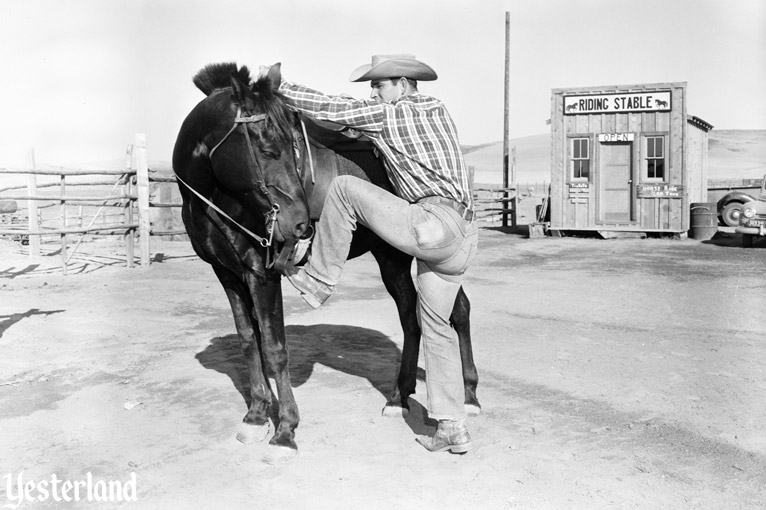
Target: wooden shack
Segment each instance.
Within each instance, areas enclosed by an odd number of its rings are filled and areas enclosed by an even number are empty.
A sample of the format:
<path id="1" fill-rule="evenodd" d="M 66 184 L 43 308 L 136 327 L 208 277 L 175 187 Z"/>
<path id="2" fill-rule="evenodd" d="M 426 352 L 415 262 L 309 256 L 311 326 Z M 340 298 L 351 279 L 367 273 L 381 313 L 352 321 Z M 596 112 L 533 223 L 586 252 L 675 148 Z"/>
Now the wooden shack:
<path id="1" fill-rule="evenodd" d="M 552 90 L 550 229 L 554 235 L 563 231 L 597 231 L 608 237 L 620 232 L 661 233 L 685 236 L 690 226 L 690 204 L 707 200 L 707 161 L 708 133 L 713 126 L 698 118 L 686 114 L 686 82 L 636 85 L 556 89 Z"/>

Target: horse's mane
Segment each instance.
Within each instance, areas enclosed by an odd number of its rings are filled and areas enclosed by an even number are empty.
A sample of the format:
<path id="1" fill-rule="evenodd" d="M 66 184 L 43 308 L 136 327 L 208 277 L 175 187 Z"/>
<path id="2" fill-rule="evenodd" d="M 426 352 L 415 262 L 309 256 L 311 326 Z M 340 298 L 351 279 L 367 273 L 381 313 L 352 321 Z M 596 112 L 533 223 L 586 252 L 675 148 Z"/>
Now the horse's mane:
<path id="1" fill-rule="evenodd" d="M 231 85 L 230 77 L 233 72 L 246 85 L 250 80 L 250 71 L 245 65 L 238 69 L 236 63 L 230 62 L 226 63 L 217 63 L 207 65 L 194 76 L 193 82 L 204 94 L 208 96 L 216 90 L 228 87 Z"/>

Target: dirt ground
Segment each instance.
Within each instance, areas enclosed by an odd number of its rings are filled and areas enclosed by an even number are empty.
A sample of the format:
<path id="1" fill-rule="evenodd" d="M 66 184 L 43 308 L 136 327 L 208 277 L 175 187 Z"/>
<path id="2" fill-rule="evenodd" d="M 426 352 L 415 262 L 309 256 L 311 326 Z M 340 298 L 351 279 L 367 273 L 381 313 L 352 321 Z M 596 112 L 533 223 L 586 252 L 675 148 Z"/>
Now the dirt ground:
<path id="1" fill-rule="evenodd" d="M 122 268 L 120 246 L 103 242 L 80 245 L 70 276 L 60 275 L 57 254 L 31 259 L 17 242 L 0 245 L 0 503 L 13 506 L 17 475 L 37 483 L 56 474 L 61 480 L 127 480 L 136 473 L 136 500 L 121 503 L 25 501 L 18 508 L 443 509 L 753 509 L 766 507 L 766 246 L 743 249 L 736 234 L 720 234 L 711 241 L 656 239 L 528 238 L 523 234 L 487 227 L 480 232 L 480 252 L 465 285 L 472 304 L 472 326 L 482 414 L 469 421 L 476 448 L 466 455 L 430 454 L 414 441 L 418 434 L 432 434 L 435 424 L 424 417 L 425 385 L 420 383 L 408 419 L 384 418 L 380 413 L 394 381 L 402 338 L 394 310 L 369 256 L 350 262 L 335 295 L 323 309 L 312 310 L 285 284 L 285 306 L 293 385 L 303 420 L 297 430 L 298 454 L 287 459 L 265 444 L 244 445 L 235 440 L 236 427 L 246 411 L 244 367 L 227 301 L 210 268 L 193 256 L 188 243 L 154 243 L 150 268 Z"/>

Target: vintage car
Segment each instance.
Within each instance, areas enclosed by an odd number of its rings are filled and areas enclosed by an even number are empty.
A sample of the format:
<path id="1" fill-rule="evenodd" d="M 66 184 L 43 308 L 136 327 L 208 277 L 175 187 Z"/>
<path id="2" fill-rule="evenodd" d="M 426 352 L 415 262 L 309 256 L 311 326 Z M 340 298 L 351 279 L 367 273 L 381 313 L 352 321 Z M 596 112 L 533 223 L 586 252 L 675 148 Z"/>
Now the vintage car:
<path id="1" fill-rule="evenodd" d="M 742 191 L 732 191 L 721 198 L 717 203 L 717 210 L 722 223 L 730 227 L 735 227 L 739 226 L 739 222 L 743 206 L 747 203 L 757 200 L 749 194 Z"/>
<path id="2" fill-rule="evenodd" d="M 759 196 L 756 200 L 750 201 L 743 204 L 739 217 L 739 226 L 735 227 L 735 232 L 742 234 L 744 247 L 751 247 L 756 236 L 766 236 L 766 175 L 764 175 Z"/>

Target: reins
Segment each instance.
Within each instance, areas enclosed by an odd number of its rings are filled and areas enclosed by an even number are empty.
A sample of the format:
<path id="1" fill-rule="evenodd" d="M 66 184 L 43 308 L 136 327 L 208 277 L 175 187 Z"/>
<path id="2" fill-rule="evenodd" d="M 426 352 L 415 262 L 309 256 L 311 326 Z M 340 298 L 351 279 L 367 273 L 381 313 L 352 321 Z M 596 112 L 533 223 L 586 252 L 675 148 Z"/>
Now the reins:
<path id="1" fill-rule="evenodd" d="M 300 121 L 306 147 L 306 152 L 309 164 L 310 172 L 311 172 L 312 184 L 315 184 L 315 174 L 314 170 L 313 159 L 311 153 L 310 143 L 306 128 L 305 122 L 304 122 L 302 117 L 300 117 Z"/>
<path id="2" fill-rule="evenodd" d="M 241 229 L 242 231 L 258 241 L 261 246 L 265 248 L 271 246 L 273 235 L 273 230 L 269 230 L 269 239 L 266 239 L 253 232 L 242 225 L 235 220 L 212 202 L 197 191 L 187 183 L 176 173 L 176 179 L 180 182 L 200 199 L 219 214 L 227 219 Z"/>

